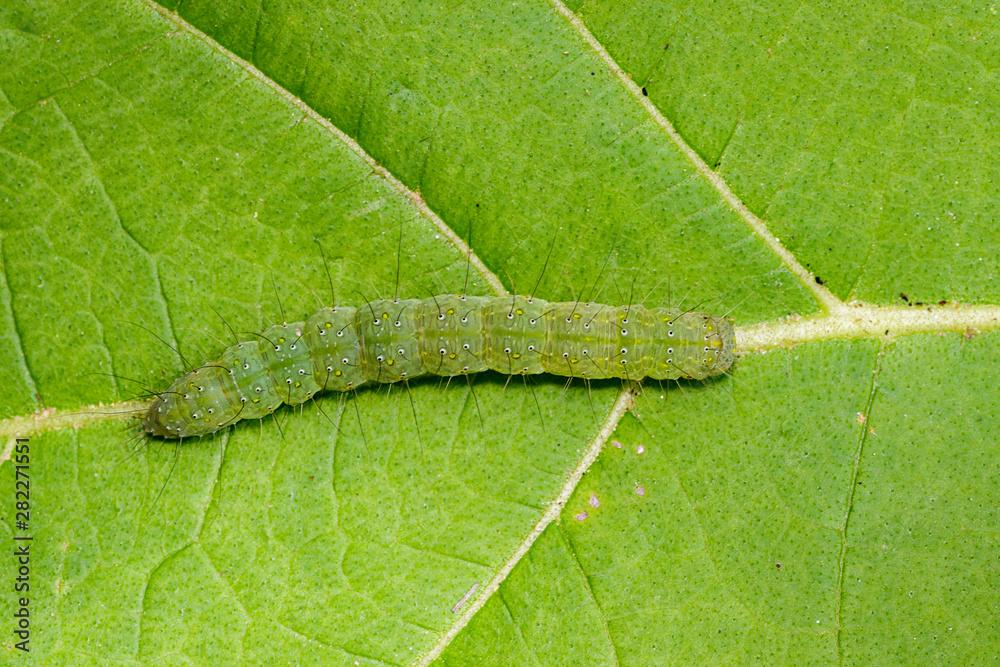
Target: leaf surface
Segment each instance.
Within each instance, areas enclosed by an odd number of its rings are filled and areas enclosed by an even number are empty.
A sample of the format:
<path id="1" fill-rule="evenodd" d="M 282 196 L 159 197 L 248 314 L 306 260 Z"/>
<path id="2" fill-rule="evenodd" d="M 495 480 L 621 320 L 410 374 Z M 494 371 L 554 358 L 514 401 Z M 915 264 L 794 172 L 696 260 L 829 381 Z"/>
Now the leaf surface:
<path id="1" fill-rule="evenodd" d="M 12 3 L 0 11 L 0 332 L 5 488 L 15 488 L 14 437 L 31 436 L 32 657 L 39 662 L 409 664 L 962 663 L 996 659 L 998 448 L 998 289 L 996 20 L 979 5 L 932 10 L 904 4 L 873 15 L 865 8 L 749 7 L 563 4 L 183 2 L 179 7 L 125 0 L 106 4 Z M 531 291 L 548 299 L 677 304 L 733 314 L 744 346 L 732 377 L 701 385 L 646 386 L 634 399 L 615 383 L 510 382 L 501 376 L 336 395 L 182 445 L 144 440 L 122 415 L 131 397 L 167 386 L 174 376 L 276 320 L 299 320 L 330 300 L 327 267 L 338 303 L 358 304 L 377 296 Z M 0 509 L 7 536 L 21 534 L 10 499 Z M 791 314 L 819 333 L 799 335 Z M 9 594 L 0 603 L 8 619 L 17 601 Z"/>

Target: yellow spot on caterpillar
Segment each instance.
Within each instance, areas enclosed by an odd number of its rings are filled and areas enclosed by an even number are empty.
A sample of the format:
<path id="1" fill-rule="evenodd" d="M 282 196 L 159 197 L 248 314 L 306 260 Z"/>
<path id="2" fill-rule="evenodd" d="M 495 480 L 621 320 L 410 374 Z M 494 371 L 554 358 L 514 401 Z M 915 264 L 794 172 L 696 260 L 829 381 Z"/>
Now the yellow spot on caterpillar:
<path id="1" fill-rule="evenodd" d="M 334 375 L 338 377 L 342 376 L 342 371 L 338 369 L 334 373 Z"/>
<path id="2" fill-rule="evenodd" d="M 395 365 L 394 364 L 394 359 L 391 357 L 390 357 L 386 360 L 386 364 L 389 366 Z"/>
<path id="3" fill-rule="evenodd" d="M 573 318 L 574 320 L 578 320 L 582 317 L 580 313 L 575 313 L 573 314 Z"/>

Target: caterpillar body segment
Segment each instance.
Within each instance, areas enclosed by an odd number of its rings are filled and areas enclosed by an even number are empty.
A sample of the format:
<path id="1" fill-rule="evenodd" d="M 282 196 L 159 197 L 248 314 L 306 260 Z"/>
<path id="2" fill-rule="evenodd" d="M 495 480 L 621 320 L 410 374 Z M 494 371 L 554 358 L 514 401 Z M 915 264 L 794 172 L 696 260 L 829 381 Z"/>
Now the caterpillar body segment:
<path id="1" fill-rule="evenodd" d="M 549 374 L 590 379 L 701 379 L 727 372 L 733 361 L 734 331 L 730 320 L 702 313 L 638 306 L 614 306 L 575 302 L 551 302 L 524 296 L 496 297 L 441 295 L 425 299 L 376 300 L 359 307 L 323 308 L 304 321 L 271 326 L 255 338 L 232 345 L 215 360 L 184 374 L 153 401 L 143 421 L 144 431 L 157 437 L 176 438 L 210 434 L 239 420 L 266 416 L 283 404 L 299 405 L 321 391 L 350 391 L 368 383 L 393 383 L 426 375 L 453 376 L 492 370 L 505 374 Z"/>

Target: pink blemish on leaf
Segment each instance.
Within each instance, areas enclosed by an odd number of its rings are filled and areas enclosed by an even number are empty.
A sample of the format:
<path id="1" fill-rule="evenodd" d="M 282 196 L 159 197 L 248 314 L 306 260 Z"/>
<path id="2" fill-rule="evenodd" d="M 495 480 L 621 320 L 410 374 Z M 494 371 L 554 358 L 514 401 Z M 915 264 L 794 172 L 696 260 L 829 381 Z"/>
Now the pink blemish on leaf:
<path id="1" fill-rule="evenodd" d="M 611 444 L 612 444 L 612 446 L 616 448 L 620 449 L 624 448 L 621 442 L 617 440 L 613 440 Z"/>
<path id="2" fill-rule="evenodd" d="M 596 494 L 592 493 L 591 494 L 588 501 L 591 506 L 595 508 L 600 507 L 600 502 Z"/>
<path id="3" fill-rule="evenodd" d="M 640 496 L 641 497 L 645 496 L 646 492 L 646 488 L 642 485 L 636 485 L 635 489 L 634 490 L 636 495 Z"/>
<path id="4" fill-rule="evenodd" d="M 582 511 L 577 514 L 576 514 L 574 518 L 578 521 L 582 521 L 586 520 L 589 516 L 589 515 L 586 511 Z"/>

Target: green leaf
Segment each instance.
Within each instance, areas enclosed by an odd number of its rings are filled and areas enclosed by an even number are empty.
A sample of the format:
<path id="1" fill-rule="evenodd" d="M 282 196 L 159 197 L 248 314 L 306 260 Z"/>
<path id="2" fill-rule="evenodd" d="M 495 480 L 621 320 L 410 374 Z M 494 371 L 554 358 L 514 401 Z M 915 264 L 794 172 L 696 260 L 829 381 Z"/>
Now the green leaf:
<path id="1" fill-rule="evenodd" d="M 1000 301 L 998 23 L 990 6 L 739 4 L 715 7 L 642 3 L 482 3 L 152 2 L 123 0 L 101 3 L 10 2 L 0 9 L 0 423 L 1 524 L 8 541 L 30 534 L 30 658 L 41 664 L 656 664 L 729 663 L 962 664 L 998 661 L 1000 429 Z M 330 300 L 326 269 L 341 304 L 398 294 L 533 292 L 548 299 L 677 304 L 733 314 L 742 354 L 731 376 L 708 384 L 647 385 L 637 396 L 613 383 L 565 386 L 559 377 L 507 382 L 503 376 L 336 395 L 182 445 L 144 439 L 131 416 L 137 395 L 164 387 L 186 368 L 274 321 L 300 319 Z M 14 662 L 17 562 L 9 555 L 1 565 L 4 662 Z M 30 515 L 26 531 L 16 524 L 17 437 L 29 437 Z"/>

